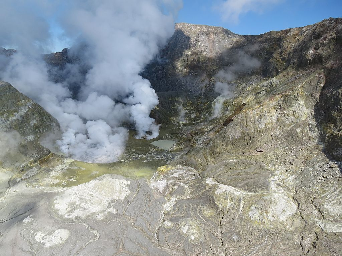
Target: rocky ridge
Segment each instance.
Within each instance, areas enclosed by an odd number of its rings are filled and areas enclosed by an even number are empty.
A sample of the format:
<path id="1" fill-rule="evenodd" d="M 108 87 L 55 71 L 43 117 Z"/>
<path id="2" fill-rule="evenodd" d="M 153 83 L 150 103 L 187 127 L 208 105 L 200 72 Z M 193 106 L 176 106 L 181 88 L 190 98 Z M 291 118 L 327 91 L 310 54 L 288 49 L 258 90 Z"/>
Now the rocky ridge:
<path id="1" fill-rule="evenodd" d="M 178 156 L 157 170 L 151 178 L 118 175 L 117 166 L 87 165 L 46 152 L 38 155 L 35 164 L 22 160 L 23 173 L 3 164 L 1 171 L 3 184 L 13 179 L 15 172 L 17 182 L 8 183 L 0 200 L 0 244 L 6 255 L 259 255 L 340 255 L 342 235 L 341 116 L 342 19 L 329 19 L 307 27 L 276 31 L 257 36 L 241 36 L 221 28 L 177 23 L 175 33 L 167 45 L 142 73 L 151 83 L 160 97 L 160 106 L 153 114 L 162 125 L 178 132 L 166 135 L 177 141 Z M 19 116 L 21 122 L 38 122 L 43 133 L 56 126 L 55 121 L 36 106 L 38 115 Z M 1 126 L 1 132 L 16 130 L 20 135 L 16 140 L 25 144 L 26 132 L 36 134 L 26 126 Z M 0 89 L 26 101 L 9 84 L 4 84 Z M 7 122 L 8 110 L 1 113 L 2 123 Z M 21 108 L 20 99 L 11 111 L 17 113 Z M 5 106 L 10 96 L 2 98 Z M 35 140 L 39 143 L 40 131 Z M 217 90 L 220 84 L 224 90 Z M 85 173 L 90 177 L 84 180 Z M 214 109 L 220 110 L 214 115 Z"/>

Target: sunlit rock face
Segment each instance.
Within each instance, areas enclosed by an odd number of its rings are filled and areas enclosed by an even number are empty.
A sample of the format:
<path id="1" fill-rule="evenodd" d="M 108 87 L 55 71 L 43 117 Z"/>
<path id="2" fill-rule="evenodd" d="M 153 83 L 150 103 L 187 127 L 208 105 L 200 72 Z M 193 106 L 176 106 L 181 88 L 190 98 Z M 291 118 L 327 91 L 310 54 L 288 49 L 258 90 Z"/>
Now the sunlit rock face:
<path id="1" fill-rule="evenodd" d="M 272 32 L 257 36 L 240 36 L 221 28 L 183 24 L 176 25 L 176 32 L 167 45 L 142 73 L 152 84 L 159 96 L 160 106 L 152 113 L 160 123 L 171 131 L 155 141 L 173 141 L 172 147 L 159 148 L 150 143 L 132 139 L 128 141 L 127 157 L 115 165 L 87 164 L 53 154 L 42 146 L 41 136 L 58 128 L 56 121 L 41 108 L 7 84 L 0 85 L 1 100 L 1 140 L 7 151 L 0 152 L 1 161 L 0 240 L 4 254 L 29 255 L 258 255 L 339 255 L 342 250 L 341 127 L 342 19 L 329 19 L 311 26 Z M 153 166 L 154 175 L 142 175 L 138 165 L 152 164 L 151 157 L 160 158 L 167 154 L 171 155 Z M 65 50 L 49 62 L 60 66 L 67 54 Z M 20 171 L 14 162 L 6 161 L 21 156 Z M 129 165 L 140 157 L 140 162 Z M 32 128 L 32 123 L 41 129 Z M 28 150 L 21 149 L 27 144 Z"/>
<path id="2" fill-rule="evenodd" d="M 13 86 L 8 83 L 0 81 L 0 103 L 1 107 L 0 114 L 0 119 L 1 145 L 2 151 L 0 160 L 5 162 L 10 161 L 11 157 L 20 157 L 20 155 L 24 158 L 37 160 L 49 154 L 50 152 L 47 148 L 42 146 L 41 143 L 45 140 L 48 144 L 48 136 L 59 133 L 59 125 L 57 121 L 40 106 L 32 100 L 19 92 Z M 14 160 L 11 164 L 15 164 Z"/>

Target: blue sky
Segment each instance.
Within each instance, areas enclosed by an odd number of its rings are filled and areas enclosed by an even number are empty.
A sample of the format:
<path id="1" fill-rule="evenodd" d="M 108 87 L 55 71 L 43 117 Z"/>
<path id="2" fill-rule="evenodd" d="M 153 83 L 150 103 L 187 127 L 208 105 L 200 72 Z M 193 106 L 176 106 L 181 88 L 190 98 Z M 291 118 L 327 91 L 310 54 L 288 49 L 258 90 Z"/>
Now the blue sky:
<path id="1" fill-rule="evenodd" d="M 178 14 L 177 22 L 184 22 L 189 23 L 224 27 L 235 33 L 243 35 L 255 35 L 260 34 L 274 30 L 279 30 L 296 27 L 300 27 L 316 23 L 324 19 L 331 17 L 342 17 L 342 0 L 183 0 L 183 7 Z M 60 37 L 63 33 L 54 22 L 50 23 L 51 28 L 50 32 L 57 38 L 55 42 L 55 51 L 59 50 L 70 45 L 70 41 L 66 38 Z M 165 0 L 168 1 L 180 1 L 178 0 Z"/>
<path id="2" fill-rule="evenodd" d="M 263 33 L 274 30 L 280 30 L 295 27 L 299 27 L 313 24 L 330 17 L 342 17 L 342 0 L 183 0 L 183 8 L 179 13 L 177 22 L 183 22 L 195 24 L 200 24 L 224 27 L 235 33 L 245 35 L 249 34 L 254 35 Z"/>
<path id="3" fill-rule="evenodd" d="M 274 30 L 279 30 L 313 24 L 330 17 L 342 17 L 342 0 L 159 0 L 155 2 L 163 2 L 168 6 L 175 7 L 170 10 L 177 10 L 183 1 L 183 7 L 179 12 L 176 22 L 184 22 L 194 24 L 200 24 L 224 27 L 235 33 L 243 35 L 255 35 Z M 70 10 L 70 6 L 76 3 L 80 3 L 84 6 L 84 1 L 95 5 L 99 2 L 108 2 L 119 3 L 124 0 L 87 0 L 60 1 L 50 0 L 2 0 L 2 5 L 0 9 L 0 46 L 10 48 L 15 48 L 19 45 L 25 45 L 25 41 L 31 42 L 35 41 L 49 52 L 54 51 L 60 51 L 65 47 L 70 47 L 73 39 L 66 36 L 62 28 L 68 28 L 68 25 L 59 24 L 64 22 L 66 13 Z M 135 2 L 126 0 L 127 4 Z M 148 0 L 153 3 L 156 0 Z M 48 42 L 44 39 L 49 38 Z"/>

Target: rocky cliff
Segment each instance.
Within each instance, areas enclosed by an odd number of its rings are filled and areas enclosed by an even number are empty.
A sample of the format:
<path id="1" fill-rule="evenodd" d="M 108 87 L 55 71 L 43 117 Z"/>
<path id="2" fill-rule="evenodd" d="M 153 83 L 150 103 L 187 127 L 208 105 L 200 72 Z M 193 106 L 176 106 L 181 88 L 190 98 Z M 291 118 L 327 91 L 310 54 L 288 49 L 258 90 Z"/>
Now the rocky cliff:
<path id="1" fill-rule="evenodd" d="M 31 115 L 28 100 L 7 84 L 1 85 L 2 106 L 8 106 L 1 113 L 1 133 L 10 133 L 18 143 L 12 147 L 11 155 L 16 154 L 28 140 L 22 139 L 33 134 L 31 152 L 37 152 L 34 164 L 25 158 L 21 163 L 21 173 L 10 158 L 0 169 L 3 193 L 0 202 L 0 244 L 6 255 L 230 255 L 341 255 L 342 223 L 341 161 L 342 149 L 341 125 L 342 55 L 342 19 L 329 19 L 310 26 L 252 36 L 237 35 L 222 28 L 184 24 L 177 24 L 175 33 L 166 46 L 142 73 L 151 83 L 159 95 L 160 104 L 153 114 L 165 129 L 161 136 L 178 141 L 164 165 L 153 171 L 153 176 L 143 175 L 141 167 L 130 165 L 133 158 L 140 158 L 144 147 L 143 156 L 162 156 L 171 152 L 159 150 L 133 140 L 129 141 L 128 158 L 122 163 L 107 165 L 84 164 L 52 154 L 39 144 L 41 135 L 57 126 L 54 119 L 37 106 Z M 63 70 L 67 52 L 50 56 L 49 63 Z M 37 124 L 38 131 L 22 124 Z M 20 99 L 13 104 L 13 98 Z"/>

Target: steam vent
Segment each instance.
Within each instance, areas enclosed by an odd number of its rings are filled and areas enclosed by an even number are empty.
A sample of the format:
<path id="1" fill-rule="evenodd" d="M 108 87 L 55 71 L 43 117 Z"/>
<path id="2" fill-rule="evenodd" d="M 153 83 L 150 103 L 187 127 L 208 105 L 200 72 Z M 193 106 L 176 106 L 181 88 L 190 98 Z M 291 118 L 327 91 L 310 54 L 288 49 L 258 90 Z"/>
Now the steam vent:
<path id="1" fill-rule="evenodd" d="M 91 256 L 166 255 L 294 256 L 301 255 L 338 256 L 342 254 L 342 19 L 331 18 L 312 25 L 253 36 L 238 35 L 219 27 L 178 23 L 168 39 L 153 45 L 147 37 L 142 45 L 133 45 L 128 52 L 113 49 L 121 64 L 114 67 L 111 52 L 105 50 L 111 37 L 98 49 L 90 43 L 43 56 L 44 63 L 21 65 L 23 57 L 14 50 L 0 49 L 0 106 L 0 254 L 8 256 L 87 255 Z M 120 84 L 115 90 L 98 86 L 100 81 L 105 84 L 114 71 L 121 79 L 109 82 Z M 25 76 L 13 76 L 13 70 L 21 70 Z M 34 91 L 21 86 L 23 81 L 33 86 Z M 122 73 L 122 66 L 129 67 L 130 72 Z M 44 87 L 39 87 L 38 79 L 45 80 Z M 136 52 L 137 48 L 145 50 L 141 56 Z M 165 45 L 158 53 L 157 45 Z M 130 84 L 126 89 L 120 82 Z M 161 35 L 150 34 L 155 39 Z"/>

